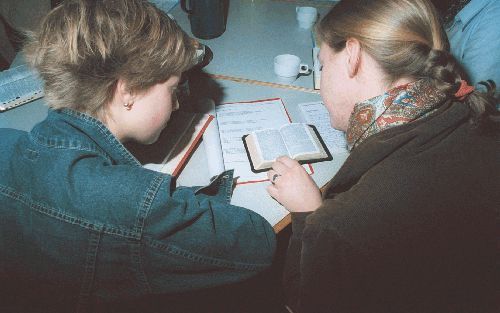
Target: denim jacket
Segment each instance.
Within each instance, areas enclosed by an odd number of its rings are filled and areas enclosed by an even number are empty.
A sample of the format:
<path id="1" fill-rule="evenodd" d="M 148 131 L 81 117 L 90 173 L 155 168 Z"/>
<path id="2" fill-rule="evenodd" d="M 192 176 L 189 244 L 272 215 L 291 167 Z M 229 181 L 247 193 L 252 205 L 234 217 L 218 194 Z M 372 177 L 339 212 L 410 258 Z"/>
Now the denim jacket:
<path id="1" fill-rule="evenodd" d="M 30 133 L 9 129 L 0 129 L 0 215 L 0 281 L 26 282 L 39 287 L 39 292 L 49 294 L 52 301 L 63 301 L 82 308 L 89 303 L 150 294 L 178 292 L 215 286 L 243 280 L 269 267 L 275 250 L 275 236 L 271 225 L 259 215 L 247 209 L 230 205 L 232 182 L 232 171 L 224 172 L 205 187 L 175 187 L 171 176 L 146 169 L 134 158 L 101 122 L 80 112 L 65 109 L 60 111 L 50 111 L 46 120 L 35 126 Z M 59 290 L 64 290 L 64 296 L 60 295 Z"/>

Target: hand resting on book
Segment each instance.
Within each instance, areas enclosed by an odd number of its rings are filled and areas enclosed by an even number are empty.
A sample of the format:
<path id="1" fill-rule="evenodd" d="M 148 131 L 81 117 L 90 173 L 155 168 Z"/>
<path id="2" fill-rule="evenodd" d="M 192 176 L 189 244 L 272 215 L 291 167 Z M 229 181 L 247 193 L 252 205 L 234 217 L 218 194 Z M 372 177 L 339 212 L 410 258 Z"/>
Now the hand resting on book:
<path id="1" fill-rule="evenodd" d="M 322 203 L 321 193 L 318 187 L 311 177 L 298 162 L 286 156 L 281 156 L 273 163 L 272 168 L 267 174 L 272 184 L 267 187 L 267 192 L 290 212 L 304 212 L 315 211 Z M 274 174 L 280 175 L 273 180 Z"/>

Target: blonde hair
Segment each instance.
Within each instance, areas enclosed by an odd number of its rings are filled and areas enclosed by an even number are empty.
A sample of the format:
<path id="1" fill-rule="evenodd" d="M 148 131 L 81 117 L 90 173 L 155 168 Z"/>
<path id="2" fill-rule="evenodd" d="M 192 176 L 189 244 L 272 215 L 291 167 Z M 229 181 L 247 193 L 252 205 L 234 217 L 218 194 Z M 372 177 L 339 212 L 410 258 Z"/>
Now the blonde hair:
<path id="1" fill-rule="evenodd" d="M 454 101 L 454 95 L 460 87 L 461 80 L 467 78 L 462 69 L 448 51 L 449 47 L 446 35 L 440 23 L 438 15 L 433 5 L 427 0 L 342 0 L 323 18 L 318 27 L 319 39 L 326 44 L 336 52 L 343 50 L 347 39 L 354 38 L 360 42 L 362 47 L 369 55 L 375 59 L 386 75 L 385 80 L 389 85 L 401 78 L 410 77 L 417 79 L 426 79 L 436 88 L 447 95 L 448 101 Z M 493 98 L 494 88 L 494 82 L 487 95 L 476 91 L 469 95 L 465 101 L 472 109 L 475 122 L 482 120 L 486 111 L 490 115 L 496 115 Z"/>
<path id="2" fill-rule="evenodd" d="M 45 83 L 45 94 L 49 106 L 55 109 L 70 108 L 96 116 L 103 112 L 104 104 L 111 102 L 118 79 L 123 79 L 131 92 L 144 91 L 158 83 L 166 81 L 173 75 L 180 74 L 192 66 L 195 50 L 192 40 L 165 14 L 145 0 L 67 0 L 51 11 L 42 21 L 39 32 L 29 34 L 29 39 L 24 49 L 27 59 L 39 72 Z"/>

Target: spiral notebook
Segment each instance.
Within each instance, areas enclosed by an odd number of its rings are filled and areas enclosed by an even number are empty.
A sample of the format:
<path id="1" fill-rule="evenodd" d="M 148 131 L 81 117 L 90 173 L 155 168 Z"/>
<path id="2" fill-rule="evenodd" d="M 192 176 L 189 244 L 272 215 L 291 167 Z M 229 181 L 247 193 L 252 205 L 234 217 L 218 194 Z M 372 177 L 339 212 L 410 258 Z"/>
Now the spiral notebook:
<path id="1" fill-rule="evenodd" d="M 4 71 L 0 72 L 0 112 L 3 112 L 40 98 L 44 96 L 43 83 L 37 72 L 33 70 L 26 65 L 20 65 L 11 68 Z"/>

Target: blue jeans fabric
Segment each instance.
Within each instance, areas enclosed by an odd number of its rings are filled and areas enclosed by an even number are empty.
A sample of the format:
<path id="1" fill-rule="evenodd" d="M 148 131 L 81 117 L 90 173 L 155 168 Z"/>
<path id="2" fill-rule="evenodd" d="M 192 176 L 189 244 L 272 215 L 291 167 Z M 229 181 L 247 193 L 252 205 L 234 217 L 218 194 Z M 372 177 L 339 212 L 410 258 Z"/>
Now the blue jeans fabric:
<path id="1" fill-rule="evenodd" d="M 171 176 L 145 169 L 124 147 L 101 122 L 80 112 L 65 109 L 60 111 L 50 111 L 46 120 L 35 126 L 30 133 L 9 129 L 0 129 L 0 251 L 0 280 L 34 283 L 43 291 L 51 292 L 54 301 L 62 301 L 83 308 L 89 303 L 150 294 L 178 292 L 211 287 L 243 280 L 271 266 L 276 243 L 273 227 L 259 215 L 249 210 L 231 205 L 232 171 L 223 172 L 207 186 L 176 188 Z"/>

